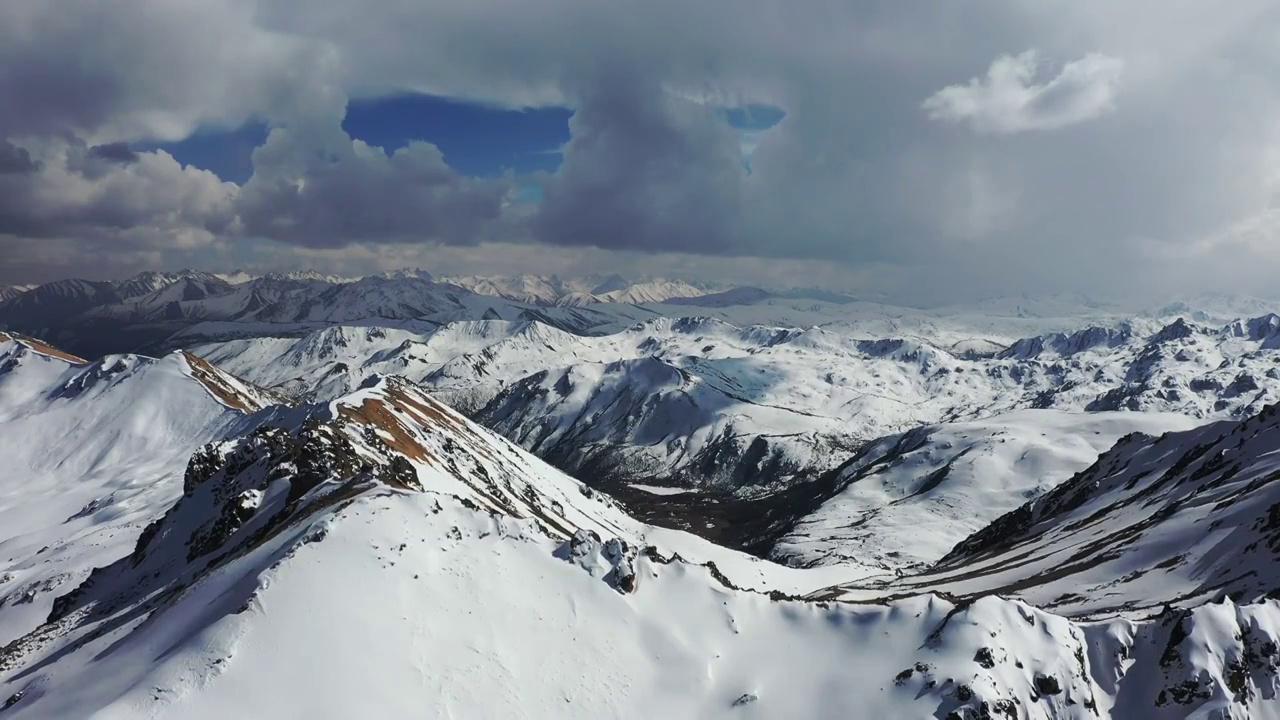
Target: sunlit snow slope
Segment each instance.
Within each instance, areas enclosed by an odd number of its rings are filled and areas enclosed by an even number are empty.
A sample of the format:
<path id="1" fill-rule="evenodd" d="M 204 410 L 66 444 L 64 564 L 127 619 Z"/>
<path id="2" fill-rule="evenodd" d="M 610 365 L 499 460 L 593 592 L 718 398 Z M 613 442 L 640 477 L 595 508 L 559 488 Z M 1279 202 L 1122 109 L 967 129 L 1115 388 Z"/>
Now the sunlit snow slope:
<path id="1" fill-rule="evenodd" d="M 195 358 L 178 352 L 158 360 L 137 356 L 108 356 L 90 364 L 32 339 L 0 333 L 0 562 L 0 642 L 7 642 L 39 625 L 55 597 L 77 584 L 93 567 L 128 553 L 141 528 L 176 498 L 187 459 L 201 444 L 231 429 L 249 411 L 261 409 L 267 397 Z"/>

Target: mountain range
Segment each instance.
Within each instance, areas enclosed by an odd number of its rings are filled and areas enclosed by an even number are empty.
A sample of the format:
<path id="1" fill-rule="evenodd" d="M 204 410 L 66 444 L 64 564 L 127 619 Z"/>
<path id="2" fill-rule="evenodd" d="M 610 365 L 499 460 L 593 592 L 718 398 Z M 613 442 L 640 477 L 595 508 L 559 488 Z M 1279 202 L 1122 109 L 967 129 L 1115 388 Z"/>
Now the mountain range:
<path id="1" fill-rule="evenodd" d="M 647 717 L 1232 718 L 1280 718 L 1280 460 L 1280 319 L 1264 301 L 1213 296 L 1139 309 L 1073 297 L 999 299 L 972 306 L 919 310 L 801 292 L 663 285 L 684 294 L 649 300 L 654 285 L 556 280 L 554 299 L 533 278 L 440 280 L 421 270 L 361 278 L 148 273 L 120 283 L 66 281 L 35 287 L 0 304 L 0 583 L 0 717 Z"/>

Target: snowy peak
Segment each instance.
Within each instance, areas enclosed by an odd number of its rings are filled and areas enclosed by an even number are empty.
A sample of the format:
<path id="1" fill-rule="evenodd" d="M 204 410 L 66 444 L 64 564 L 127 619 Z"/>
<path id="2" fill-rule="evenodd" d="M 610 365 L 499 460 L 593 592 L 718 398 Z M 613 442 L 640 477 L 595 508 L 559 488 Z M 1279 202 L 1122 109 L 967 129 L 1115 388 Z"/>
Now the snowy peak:
<path id="1" fill-rule="evenodd" d="M 380 274 L 380 277 L 393 280 L 404 279 L 416 279 L 428 282 L 436 281 L 432 274 L 427 271 L 420 268 L 405 268 Z"/>
<path id="2" fill-rule="evenodd" d="M 28 338 L 0 341 L 0 456 L 5 468 L 0 474 L 0 542 L 6 549 L 7 565 L 0 573 L 0 642 L 7 642 L 33 629 L 55 598 L 82 580 L 90 568 L 112 562 L 125 554 L 141 528 L 164 511 L 180 491 L 182 470 L 193 450 L 238 426 L 257 405 L 243 398 L 253 398 L 254 390 L 216 370 L 204 367 L 177 353 L 156 359 L 137 355 L 111 355 L 86 363 Z"/>
<path id="3" fill-rule="evenodd" d="M 64 382 L 50 393 L 50 399 L 70 399 L 104 392 L 116 385 L 138 375 L 157 362 L 153 359 L 136 355 L 109 355 L 87 364 L 70 374 Z"/>
<path id="4" fill-rule="evenodd" d="M 23 328 L 30 333 L 97 306 L 119 302 L 121 298 L 113 283 L 70 279 L 43 284 L 17 296 L 0 303 L 0 325 L 16 328 Z"/>
<path id="5" fill-rule="evenodd" d="M 258 277 L 243 270 L 238 269 L 231 272 L 221 273 L 214 273 L 215 276 L 231 285 L 238 285 L 247 282 Z"/>
<path id="6" fill-rule="evenodd" d="M 612 274 L 598 282 L 595 286 L 591 288 L 590 292 L 597 295 L 624 290 L 628 285 L 627 280 L 620 275 L 616 274 Z"/>
<path id="7" fill-rule="evenodd" d="M 225 563 L 256 549 L 313 518 L 318 513 L 367 490 L 383 487 L 405 489 L 413 487 L 413 471 L 402 461 L 362 453 L 340 429 L 308 418 L 292 431 L 264 424 L 242 438 L 208 445 L 192 456 L 183 478 L 181 498 L 166 512 L 142 531 L 130 555 L 94 571 L 84 583 L 54 602 L 45 625 L 8 647 L 7 660 L 10 664 L 42 649 L 48 643 L 124 612 L 150 613 L 177 599 L 187 587 Z"/>
<path id="8" fill-rule="evenodd" d="M 1188 322 L 1185 318 L 1180 317 L 1162 328 L 1150 338 L 1150 344 L 1164 344 L 1188 338 L 1198 333 L 1206 333 L 1205 329 Z"/>
<path id="9" fill-rule="evenodd" d="M 1280 349 L 1280 315 L 1269 313 L 1265 315 L 1245 320 L 1238 320 L 1225 327 L 1223 331 L 1233 336 L 1260 343 L 1263 349 Z"/>
<path id="10" fill-rule="evenodd" d="M 1183 316 L 1202 323 L 1215 323 L 1245 317 L 1253 317 L 1270 313 L 1280 309 L 1280 302 L 1236 294 L 1208 293 L 1171 302 L 1156 309 L 1146 311 L 1145 315 L 1158 318 L 1163 317 Z"/>
<path id="11" fill-rule="evenodd" d="M 466 289 L 477 294 L 498 297 L 533 304 L 551 305 L 561 303 L 567 296 L 575 294 L 568 290 L 555 278 L 547 278 L 531 275 L 521 275 L 512 277 L 484 277 L 476 276 L 443 278 L 441 282 L 452 284 Z"/>
<path id="12" fill-rule="evenodd" d="M 532 518 L 551 535 L 566 538 L 583 527 L 610 537 L 621 534 L 635 536 L 634 525 L 611 500 L 586 488 L 577 481 L 542 464 L 510 442 L 496 436 L 426 394 L 421 388 L 401 378 L 374 378 L 365 388 L 331 403 L 333 416 L 343 425 L 356 429 L 366 441 L 375 442 L 408 459 L 420 468 L 419 475 L 424 489 L 457 494 L 488 510 L 515 518 Z"/>
<path id="13" fill-rule="evenodd" d="M 123 300 L 151 294 L 177 283 L 188 280 L 204 283 L 212 282 L 217 283 L 223 282 L 212 274 L 187 269 L 177 272 L 163 272 L 147 271 L 114 284 L 116 292 Z"/>
<path id="14" fill-rule="evenodd" d="M 278 272 L 267 273 L 260 278 L 272 281 L 299 282 L 310 283 L 340 284 L 353 281 L 360 278 L 351 278 L 338 275 L 322 273 L 314 270 L 299 270 L 301 271 Z"/>

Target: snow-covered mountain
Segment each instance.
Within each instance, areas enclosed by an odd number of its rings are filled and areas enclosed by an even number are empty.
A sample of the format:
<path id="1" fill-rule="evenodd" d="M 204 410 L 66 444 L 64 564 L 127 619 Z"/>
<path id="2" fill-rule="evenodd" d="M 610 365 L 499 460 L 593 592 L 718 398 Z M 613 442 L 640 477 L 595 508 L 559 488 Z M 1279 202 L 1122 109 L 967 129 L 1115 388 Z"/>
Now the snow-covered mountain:
<path id="1" fill-rule="evenodd" d="M 1280 507 L 1280 466 L 1275 449 L 1280 446 L 1280 405 L 1274 405 L 1243 421 L 1223 421 L 1157 437 L 1136 433 L 1124 437 L 1087 468 L 1048 492 L 1005 514 L 961 542 L 925 573 L 885 584 L 902 592 L 924 586 L 960 597 L 999 593 L 1075 616 L 1106 617 L 1169 607 L 1186 608 L 1229 597 L 1238 602 L 1253 602 L 1269 597 L 1279 579 L 1275 554 L 1280 551 L 1280 531 L 1275 508 Z"/>
<path id="2" fill-rule="evenodd" d="M 0 285 L 0 303 L 14 298 L 21 294 L 26 292 L 35 287 L 30 285 Z"/>
<path id="3" fill-rule="evenodd" d="M 32 339 L 0 333 L 0 500 L 0 549 L 7 560 L 0 572 L 0 644 L 32 630 L 48 612 L 54 598 L 79 582 L 95 564 L 126 551 L 149 516 L 177 498 L 177 484 L 191 452 L 209 439 L 230 429 L 243 414 L 261 409 L 275 398 L 225 375 L 197 357 L 178 352 L 157 360 L 138 356 L 108 356 L 90 363 Z"/>
<path id="4" fill-rule="evenodd" d="M 229 272 L 212 273 L 218 278 L 232 285 L 239 285 L 254 279 L 258 276 L 240 269 Z"/>
<path id="5" fill-rule="evenodd" d="M 626 287 L 597 294 L 601 301 L 608 302 L 631 304 L 658 303 L 675 299 L 695 298 L 708 294 L 703 289 L 682 281 L 654 280 L 627 285 Z"/>
<path id="6" fill-rule="evenodd" d="M 514 276 L 464 276 L 444 278 L 442 282 L 454 284 L 481 295 L 495 296 L 532 304 L 569 306 L 574 307 L 601 303 L 639 304 L 664 302 L 673 299 L 691 299 L 707 294 L 707 289 L 684 281 L 660 279 L 631 282 L 617 275 L 604 278 L 593 277 L 564 279 L 554 276 L 525 275 Z"/>
<path id="7" fill-rule="evenodd" d="M 37 330 L 43 327 L 52 325 L 97 306 L 120 302 L 123 298 L 113 283 L 71 279 L 46 283 L 6 300 L 0 301 L 0 326 L 19 329 Z"/>
<path id="8" fill-rule="evenodd" d="M 0 327 L 57 341 L 62 345 L 91 356 L 138 344 L 137 337 L 152 337 L 156 333 L 143 325 L 163 316 L 173 300 L 187 297 L 193 291 L 181 289 L 189 287 L 206 288 L 206 293 L 220 293 L 231 286 L 212 274 L 189 270 L 171 273 L 144 272 L 122 281 L 61 280 L 36 286 L 16 296 L 0 299 Z M 135 324 L 123 325 L 119 322 L 103 323 L 103 319 L 124 320 Z M 117 308 L 113 313 L 103 308 Z"/>
<path id="9" fill-rule="evenodd" d="M 1277 312 L 1280 307 L 1280 302 L 1239 294 L 1208 293 L 1187 297 L 1182 297 L 1155 305 L 1145 310 L 1144 315 L 1164 318 L 1182 316 L 1198 322 L 1219 323 L 1242 317 L 1253 317 Z"/>
<path id="10" fill-rule="evenodd" d="M 213 274 L 188 269 L 177 272 L 164 272 L 146 271 L 125 280 L 113 283 L 116 293 L 124 300 L 150 295 L 177 283 L 185 281 L 192 281 L 205 284 L 225 282 Z"/>
<path id="11" fill-rule="evenodd" d="M 699 295 L 636 295 L 622 278 L 463 281 L 411 270 L 357 279 L 304 274 L 222 277 L 190 272 L 144 274 L 123 283 L 56 282 L 0 304 L 0 323 L 191 352 L 109 355 L 91 363 L 13 331 L 0 336 L 0 554 L 0 708 L 0 718 L 303 716 L 549 717 L 1277 718 L 1280 692 L 1279 492 L 1280 320 L 1266 301 L 1203 297 L 1148 309 L 1072 296 L 999 300 L 923 311 L 804 291 L 695 288 Z"/>
<path id="12" fill-rule="evenodd" d="M 0 621 L 16 632 L 0 652 L 0 696 L 5 717 L 285 717 L 422 716 L 562 718 L 741 717 L 1129 718 L 1276 717 L 1280 603 L 1264 597 L 1277 581 L 1275 454 L 1280 416 L 1276 411 L 1163 436 L 1127 435 L 1089 469 L 968 538 L 926 573 L 885 579 L 839 564 L 806 570 L 786 568 L 633 520 L 620 506 L 440 403 L 408 380 L 374 376 L 350 393 L 317 404 L 263 406 L 270 396 L 189 356 L 107 358 L 87 365 L 32 340 L 5 337 L 0 368 L 0 438 L 24 437 L 0 450 L 2 458 L 29 458 L 5 492 L 48 487 L 25 531 L 0 523 L 0 546 L 21 556 L 20 577 L 4 578 L 0 593 L 38 577 L 66 575 L 25 604 L 0 605 Z M 884 465 L 905 484 L 940 460 L 960 480 L 984 475 L 975 456 L 989 448 L 1025 477 L 1075 459 L 1012 457 L 994 436 L 945 460 L 919 448 L 858 462 Z M 1009 434 L 1053 427 L 1060 436 L 1121 432 L 1118 414 L 1053 422 L 1025 413 L 1002 421 Z M 133 489 L 62 523 L 63 511 L 103 492 L 112 478 L 134 480 Z M 924 431 L 926 446 L 949 451 L 981 431 L 971 426 Z M 1026 454 L 1049 453 L 1057 442 L 1020 438 Z M 80 435 L 50 444 L 42 436 L 79 427 Z M 179 448 L 194 450 L 184 470 L 173 466 Z M 42 466 L 66 474 L 41 486 Z M 136 421 L 137 439 L 120 443 Z"/>
<path id="13" fill-rule="evenodd" d="M 126 349 L 160 352 L 213 339 L 299 334 L 339 322 L 383 323 L 409 321 L 430 327 L 457 320 L 506 319 L 535 319 L 580 333 L 602 326 L 616 327 L 654 313 L 626 305 L 600 305 L 587 308 L 545 306 L 474 293 L 456 285 L 434 281 L 426 271 L 403 271 L 354 280 L 333 278 L 312 273 L 269 274 L 233 284 L 215 275 L 187 271 L 174 274 L 149 273 L 121 282 L 63 281 L 44 285 L 0 305 L 0 326 L 50 339 L 79 353 L 94 355 Z"/>
<path id="14" fill-rule="evenodd" d="M 325 328 L 298 339 L 261 338 L 198 346 L 195 351 L 230 372 L 298 396 L 329 398 L 351 391 L 371 375 L 398 374 L 420 382 L 478 420 L 566 470 L 595 478 L 604 485 L 622 483 L 777 488 L 835 468 L 860 444 L 927 424 L 994 417 L 1019 409 L 1051 409 L 1074 412 L 1133 411 L 1173 413 L 1200 419 L 1247 416 L 1280 399 L 1276 316 L 1265 316 L 1218 327 L 1201 326 L 1180 318 L 1166 324 L 1136 319 L 1020 340 L 1000 350 L 952 352 L 921 339 L 864 340 L 835 330 L 738 327 L 707 318 L 653 319 L 607 335 L 583 336 L 534 322 L 460 322 L 425 331 L 346 326 Z"/>
<path id="15" fill-rule="evenodd" d="M 461 287 L 478 294 L 505 298 L 525 303 L 551 305 L 566 295 L 572 293 L 559 279 L 526 274 L 511 277 L 489 276 L 461 276 L 444 278 L 440 281 Z"/>
<path id="16" fill-rule="evenodd" d="M 1130 318 L 1164 326 L 1179 316 L 1208 327 L 1266 314 L 1280 307 L 1259 299 L 1230 296 L 1206 296 L 1185 302 L 1167 302 L 1152 308 L 1133 303 L 1105 302 L 1074 296 L 996 298 L 980 303 L 930 309 L 891 306 L 824 290 L 735 287 L 657 279 L 634 282 L 617 276 L 564 278 L 549 275 L 434 277 L 426 270 L 407 269 L 358 278 L 308 271 L 254 275 L 241 271 L 217 274 L 187 270 L 166 273 L 146 272 L 119 282 L 60 281 L 42 286 L 25 302 L 0 299 L 0 326 L 44 337 L 89 356 L 110 352 L 163 351 L 207 339 L 295 335 L 323 324 L 358 322 L 366 324 L 408 319 L 438 322 L 492 319 L 539 319 L 579 334 L 603 334 L 650 317 L 710 317 L 739 326 L 760 325 L 806 329 L 816 326 L 859 339 L 918 338 L 955 354 L 993 352 L 1020 338 L 1075 331 L 1087 326 L 1110 327 Z M 191 294 L 164 289 L 181 281 L 200 287 Z"/>

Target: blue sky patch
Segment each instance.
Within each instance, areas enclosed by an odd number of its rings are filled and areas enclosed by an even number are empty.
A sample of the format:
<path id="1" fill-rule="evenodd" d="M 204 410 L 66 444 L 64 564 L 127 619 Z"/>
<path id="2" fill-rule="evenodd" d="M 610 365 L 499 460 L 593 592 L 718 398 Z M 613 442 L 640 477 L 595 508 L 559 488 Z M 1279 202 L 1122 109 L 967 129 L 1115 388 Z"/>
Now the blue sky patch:
<path id="1" fill-rule="evenodd" d="M 459 172 L 469 176 L 492 177 L 510 170 L 519 176 L 558 170 L 561 160 L 561 149 L 570 138 L 568 123 L 574 111 L 563 107 L 524 109 L 507 109 L 420 94 L 404 94 L 350 102 L 343 126 L 350 136 L 392 152 L 416 140 L 425 140 L 439 146 L 447 163 Z M 212 171 L 222 179 L 242 184 L 252 175 L 251 152 L 265 141 L 268 129 L 262 122 L 253 122 L 232 130 L 204 129 L 182 141 L 165 143 L 136 143 L 131 147 L 140 151 L 164 149 L 180 162 Z M 786 114 L 782 109 L 762 104 L 721 109 L 725 121 L 743 134 L 744 162 L 749 164 L 749 156 L 759 134 L 779 123 Z M 522 195 L 527 198 L 540 197 L 540 189 L 529 188 Z"/>
<path id="2" fill-rule="evenodd" d="M 785 116 L 785 111 L 775 106 L 754 104 L 744 106 L 727 108 L 723 111 L 728 123 L 736 129 L 744 131 L 761 131 L 766 130 L 778 124 Z"/>
<path id="3" fill-rule="evenodd" d="M 268 127 L 262 122 L 252 122 L 241 127 L 230 130 L 209 129 L 200 131 L 182 141 L 163 143 L 135 143 L 130 146 L 139 151 L 150 151 L 161 149 L 169 153 L 180 163 L 212 171 L 223 180 L 242 184 L 249 179 L 253 170 L 251 156 L 254 149 L 266 141 Z"/>
<path id="4" fill-rule="evenodd" d="M 573 110 L 560 107 L 514 110 L 456 101 L 417 93 L 350 102 L 343 126 L 350 136 L 392 152 L 416 140 L 425 140 L 439 147 L 447 163 L 462 174 L 481 177 L 496 176 L 510 169 L 519 175 L 559 169 L 562 145 L 569 140 L 568 122 Z M 136 151 L 163 149 L 182 163 L 212 171 L 224 180 L 243 184 L 252 174 L 251 151 L 265 141 L 268 130 L 266 124 L 255 122 L 232 130 L 206 129 L 178 142 L 132 144 Z"/>
<path id="5" fill-rule="evenodd" d="M 743 166 L 750 175 L 752 171 L 751 158 L 762 134 L 782 121 L 786 114 L 781 108 L 767 105 L 748 105 L 738 107 L 724 108 L 722 112 L 730 126 L 739 131 Z"/>
<path id="6" fill-rule="evenodd" d="M 519 174 L 557 170 L 561 162 L 560 150 L 569 138 L 568 122 L 573 110 L 561 107 L 514 110 L 457 101 L 430 95 L 411 94 L 350 102 L 343 126 L 351 136 L 391 152 L 415 140 L 426 140 L 440 148 L 447 163 L 461 173 L 474 176 L 494 176 L 509 169 Z"/>

